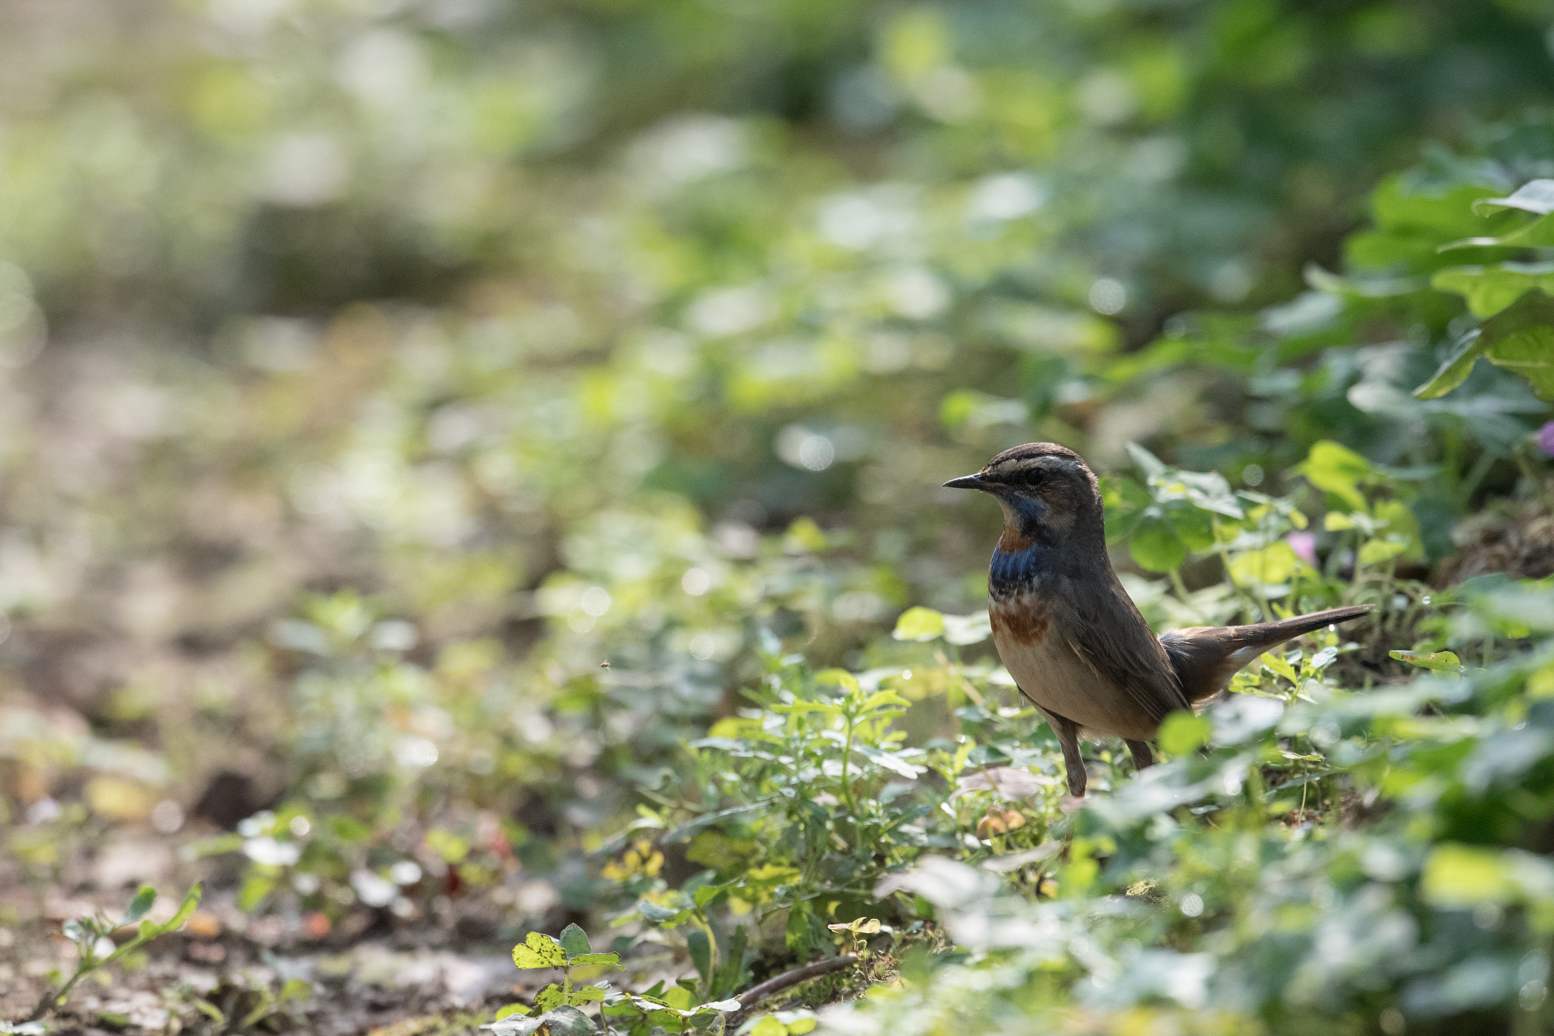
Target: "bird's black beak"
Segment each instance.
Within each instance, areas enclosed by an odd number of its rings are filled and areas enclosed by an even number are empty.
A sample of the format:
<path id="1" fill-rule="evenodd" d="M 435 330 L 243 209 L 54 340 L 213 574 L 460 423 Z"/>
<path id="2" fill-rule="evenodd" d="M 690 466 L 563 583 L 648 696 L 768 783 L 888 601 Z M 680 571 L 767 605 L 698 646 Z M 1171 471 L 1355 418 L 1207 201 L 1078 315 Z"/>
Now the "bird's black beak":
<path id="1" fill-rule="evenodd" d="M 986 483 L 980 474 L 972 474 L 951 479 L 943 484 L 944 488 L 965 489 L 986 489 Z"/>

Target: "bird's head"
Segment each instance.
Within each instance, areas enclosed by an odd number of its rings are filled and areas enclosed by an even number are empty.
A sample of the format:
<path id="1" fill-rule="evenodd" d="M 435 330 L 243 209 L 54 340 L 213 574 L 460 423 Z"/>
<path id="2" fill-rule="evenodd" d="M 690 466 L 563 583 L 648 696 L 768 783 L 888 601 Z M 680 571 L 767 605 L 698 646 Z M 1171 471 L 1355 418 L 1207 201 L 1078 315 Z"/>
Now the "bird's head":
<path id="1" fill-rule="evenodd" d="M 1077 453 L 1056 443 L 1028 443 L 1005 450 L 993 457 L 979 472 L 953 479 L 943 484 L 949 488 L 977 489 L 996 497 L 1005 515 L 1005 532 L 999 544 L 1006 549 L 1023 547 L 1032 542 L 1059 544 L 1082 538 L 1103 540 L 1102 502 L 1095 475 Z"/>

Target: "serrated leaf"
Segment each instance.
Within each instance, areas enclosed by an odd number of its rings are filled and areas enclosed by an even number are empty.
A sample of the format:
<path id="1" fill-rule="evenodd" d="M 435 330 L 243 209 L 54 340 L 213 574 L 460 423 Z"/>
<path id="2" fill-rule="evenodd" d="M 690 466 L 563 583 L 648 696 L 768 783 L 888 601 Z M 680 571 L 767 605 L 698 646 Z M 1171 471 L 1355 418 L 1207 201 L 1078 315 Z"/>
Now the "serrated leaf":
<path id="1" fill-rule="evenodd" d="M 528 932 L 524 942 L 513 947 L 512 956 L 515 966 L 521 969 L 532 969 L 561 967 L 566 965 L 566 954 L 560 943 L 551 936 L 537 932 Z"/>
<path id="2" fill-rule="evenodd" d="M 568 925 L 560 932 L 559 941 L 563 949 L 569 958 L 574 958 L 592 951 L 589 939 L 585 931 L 578 925 L 573 923 Z"/>

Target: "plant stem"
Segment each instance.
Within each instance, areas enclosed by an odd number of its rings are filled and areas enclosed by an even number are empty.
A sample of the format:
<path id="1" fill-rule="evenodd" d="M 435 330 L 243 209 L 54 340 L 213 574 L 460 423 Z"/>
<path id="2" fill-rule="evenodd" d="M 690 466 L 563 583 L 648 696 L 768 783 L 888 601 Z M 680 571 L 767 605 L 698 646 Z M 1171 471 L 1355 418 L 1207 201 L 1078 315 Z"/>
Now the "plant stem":
<path id="1" fill-rule="evenodd" d="M 730 1021 L 730 1029 L 757 1003 L 797 984 L 844 969 L 857 961 L 858 957 L 850 953 L 810 963 L 768 979 L 737 996 L 741 1006 L 740 1011 Z"/>

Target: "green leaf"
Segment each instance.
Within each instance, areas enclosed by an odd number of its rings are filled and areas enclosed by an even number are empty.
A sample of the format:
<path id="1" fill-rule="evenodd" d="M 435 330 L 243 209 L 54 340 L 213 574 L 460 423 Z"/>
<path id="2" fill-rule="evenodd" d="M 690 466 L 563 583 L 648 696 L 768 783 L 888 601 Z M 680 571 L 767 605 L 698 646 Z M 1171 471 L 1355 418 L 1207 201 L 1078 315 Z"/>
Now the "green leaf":
<path id="1" fill-rule="evenodd" d="M 859 707 L 859 711 L 865 713 L 887 708 L 907 708 L 911 704 L 894 690 L 882 690 L 869 695 Z"/>
<path id="2" fill-rule="evenodd" d="M 512 952 L 513 963 L 520 969 L 532 969 L 562 967 L 567 963 L 565 951 L 557 940 L 546 934 L 530 931 L 523 942 L 515 946 Z"/>
<path id="3" fill-rule="evenodd" d="M 498 1009 L 495 1015 L 495 1020 L 499 1021 L 510 1017 L 530 1015 L 532 1008 L 525 1004 L 516 1002 L 505 1005 Z"/>
<path id="4" fill-rule="evenodd" d="M 1458 387 L 1466 380 L 1485 348 L 1480 329 L 1474 329 L 1463 336 L 1455 346 L 1452 353 L 1441 365 L 1428 381 L 1416 388 L 1413 393 L 1417 398 L 1424 399 L 1440 398 Z"/>
<path id="5" fill-rule="evenodd" d="M 1359 565 L 1375 565 L 1395 558 L 1405 553 L 1408 548 L 1407 544 L 1389 539 L 1370 539 L 1361 545 L 1357 558 Z"/>
<path id="6" fill-rule="evenodd" d="M 1158 740 L 1163 751 L 1174 756 L 1187 755 L 1208 743 L 1212 729 L 1211 722 L 1207 716 L 1178 711 L 1168 715 L 1161 726 Z"/>
<path id="7" fill-rule="evenodd" d="M 942 616 L 945 626 L 944 638 L 947 643 L 957 646 L 964 646 L 985 641 L 991 636 L 990 616 L 986 610 L 981 610 L 968 615 L 956 615 L 946 614 Z"/>
<path id="8" fill-rule="evenodd" d="M 573 1006 L 563 1005 L 548 1013 L 544 1019 L 544 1029 L 549 1036 L 593 1036 L 598 1030 L 591 1019 Z"/>
<path id="9" fill-rule="evenodd" d="M 540 990 L 535 997 L 535 1007 L 543 1013 L 552 1011 L 566 1003 L 566 997 L 563 987 L 557 983 L 551 983 Z"/>
<path id="10" fill-rule="evenodd" d="M 1504 903 L 1525 900 L 1544 901 L 1554 898 L 1554 863 L 1527 852 L 1448 843 L 1437 846 L 1426 860 L 1421 883 L 1423 895 L 1427 901 L 1444 906 L 1474 906 L 1489 903 Z"/>
<path id="11" fill-rule="evenodd" d="M 138 890 L 128 906 L 124 918 L 124 923 L 128 924 L 136 922 L 146 914 L 154 903 L 157 896 L 156 890 L 148 885 L 143 885 Z"/>
<path id="12" fill-rule="evenodd" d="M 585 931 L 578 925 L 574 923 L 566 926 L 559 935 L 559 941 L 568 958 L 574 958 L 592 951 L 589 939 Z"/>
<path id="13" fill-rule="evenodd" d="M 1539 397 L 1547 401 L 1554 401 L 1554 298 L 1539 292 L 1529 292 L 1509 308 L 1483 324 L 1481 337 L 1485 356 L 1491 363 L 1514 372 L 1527 381 Z"/>
<path id="14" fill-rule="evenodd" d="M 1306 459 L 1297 469 L 1314 487 L 1338 496 L 1353 510 L 1365 510 L 1365 498 L 1359 487 L 1372 476 L 1373 470 L 1368 460 L 1349 448 L 1331 440 L 1321 440 L 1313 444 Z"/>
<path id="15" fill-rule="evenodd" d="M 684 906 L 669 906 L 660 904 L 644 898 L 638 904 L 637 908 L 644 918 L 652 923 L 674 925 L 682 921 L 688 912 L 688 908 Z"/>
<path id="16" fill-rule="evenodd" d="M 1482 216 L 1498 211 L 1513 209 L 1543 215 L 1554 213 L 1554 179 L 1536 179 L 1525 184 L 1509 196 L 1497 198 L 1483 198 L 1474 202 L 1472 208 L 1475 213 Z"/>
<path id="17" fill-rule="evenodd" d="M 612 952 L 591 952 L 568 958 L 567 965 L 571 967 L 602 966 L 614 967 L 619 965 L 620 959 L 619 954 Z"/>
<path id="18" fill-rule="evenodd" d="M 906 610 L 899 617 L 892 635 L 896 640 L 921 641 L 930 641 L 943 636 L 945 629 L 944 616 L 938 611 L 920 606 L 916 606 Z"/>
<path id="19" fill-rule="evenodd" d="M 1459 656 L 1447 650 L 1424 653 L 1402 650 L 1391 650 L 1388 654 L 1391 659 L 1432 671 L 1461 672 L 1463 668 Z"/>
<path id="20" fill-rule="evenodd" d="M 1260 549 L 1241 552 L 1230 557 L 1227 570 L 1232 581 L 1239 586 L 1266 586 L 1284 584 L 1309 567 L 1302 561 L 1288 542 L 1280 540 Z"/>
<path id="21" fill-rule="evenodd" d="M 749 1036 L 788 1036 L 788 1027 L 773 1016 L 768 1014 L 758 1019 L 750 1030 Z"/>
<path id="22" fill-rule="evenodd" d="M 181 929 L 192 916 L 200 904 L 203 894 L 203 883 L 196 882 L 186 893 L 174 914 L 166 921 L 156 925 L 155 934 L 159 935 L 174 932 Z"/>
<path id="23" fill-rule="evenodd" d="M 1134 463 L 1147 478 L 1151 478 L 1165 474 L 1167 470 L 1166 465 L 1145 448 L 1133 442 L 1128 442 L 1125 447 L 1130 457 Z"/>
<path id="24" fill-rule="evenodd" d="M 694 967 L 704 983 L 710 982 L 713 966 L 711 946 L 707 934 L 698 928 L 688 933 L 686 939 L 687 948 Z"/>
<path id="25" fill-rule="evenodd" d="M 1554 263 L 1547 262 L 1533 263 L 1506 262 L 1486 265 L 1457 267 L 1437 272 L 1430 281 L 1435 289 L 1462 295 L 1466 299 L 1470 312 L 1481 318 L 1488 318 L 1504 310 L 1529 291 L 1535 290 L 1554 293 Z"/>
<path id="26" fill-rule="evenodd" d="M 606 990 L 600 986 L 591 984 L 575 987 L 572 991 L 568 1002 L 573 1005 L 602 1002 L 606 995 Z"/>
<path id="27" fill-rule="evenodd" d="M 1170 524 L 1160 519 L 1147 519 L 1136 528 L 1129 542 L 1130 553 L 1136 563 L 1146 570 L 1157 572 L 1169 572 L 1175 570 L 1187 559 L 1187 548 Z"/>

